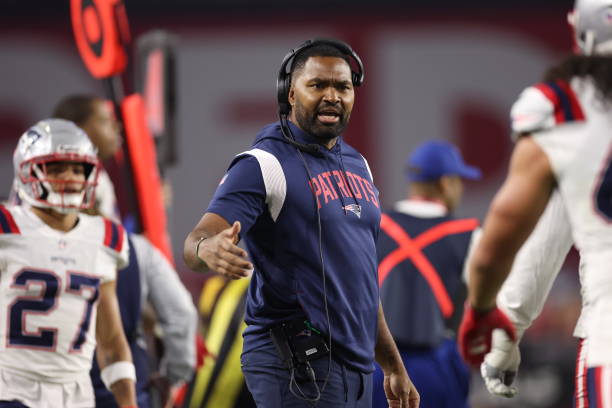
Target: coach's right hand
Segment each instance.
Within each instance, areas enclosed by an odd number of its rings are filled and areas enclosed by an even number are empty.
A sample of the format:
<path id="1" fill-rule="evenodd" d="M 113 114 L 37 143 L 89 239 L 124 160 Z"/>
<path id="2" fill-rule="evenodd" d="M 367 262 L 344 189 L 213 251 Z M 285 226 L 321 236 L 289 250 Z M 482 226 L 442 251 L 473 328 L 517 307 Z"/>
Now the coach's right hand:
<path id="1" fill-rule="evenodd" d="M 235 221 L 233 225 L 211 237 L 203 240 L 197 248 L 196 254 L 199 259 L 206 264 L 210 270 L 224 275 L 233 279 L 239 279 L 249 276 L 253 269 L 253 265 L 248 259 L 248 255 L 246 251 L 236 245 L 238 241 L 241 225 L 239 221 Z"/>

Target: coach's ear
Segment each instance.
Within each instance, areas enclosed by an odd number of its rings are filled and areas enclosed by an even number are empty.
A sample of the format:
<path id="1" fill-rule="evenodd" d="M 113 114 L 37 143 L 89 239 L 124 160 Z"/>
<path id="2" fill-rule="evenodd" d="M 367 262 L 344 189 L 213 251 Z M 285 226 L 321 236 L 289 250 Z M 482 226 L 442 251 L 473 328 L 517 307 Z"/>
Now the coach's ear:
<path id="1" fill-rule="evenodd" d="M 289 89 L 288 96 L 288 100 L 291 107 L 293 107 L 295 102 L 295 95 L 293 83 L 292 83 Z"/>

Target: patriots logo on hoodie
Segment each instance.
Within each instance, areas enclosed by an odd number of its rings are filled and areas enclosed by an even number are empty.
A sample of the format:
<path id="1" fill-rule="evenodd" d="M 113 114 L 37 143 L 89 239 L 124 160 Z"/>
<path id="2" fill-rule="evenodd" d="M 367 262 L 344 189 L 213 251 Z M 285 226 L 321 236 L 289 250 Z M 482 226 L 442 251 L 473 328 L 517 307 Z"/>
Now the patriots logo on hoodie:
<path id="1" fill-rule="evenodd" d="M 353 213 L 359 218 L 360 218 L 361 212 L 361 205 L 354 204 L 351 204 L 343 206 L 343 209 L 346 211 L 344 212 L 349 211 Z"/>

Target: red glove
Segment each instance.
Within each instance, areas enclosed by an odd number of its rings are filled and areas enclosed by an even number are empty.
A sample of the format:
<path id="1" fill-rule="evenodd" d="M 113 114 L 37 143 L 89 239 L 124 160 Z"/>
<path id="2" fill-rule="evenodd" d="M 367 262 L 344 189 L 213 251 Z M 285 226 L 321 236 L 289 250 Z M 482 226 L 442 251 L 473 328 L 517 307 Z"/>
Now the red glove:
<path id="1" fill-rule="evenodd" d="M 477 312 L 468 304 L 465 308 L 462 321 L 459 328 L 458 337 L 459 348 L 465 361 L 472 366 L 477 367 L 483 362 L 485 356 L 491 349 L 492 331 L 497 328 L 504 329 L 513 342 L 516 339 L 515 328 L 509 319 L 501 310 L 496 307 L 486 312 Z"/>

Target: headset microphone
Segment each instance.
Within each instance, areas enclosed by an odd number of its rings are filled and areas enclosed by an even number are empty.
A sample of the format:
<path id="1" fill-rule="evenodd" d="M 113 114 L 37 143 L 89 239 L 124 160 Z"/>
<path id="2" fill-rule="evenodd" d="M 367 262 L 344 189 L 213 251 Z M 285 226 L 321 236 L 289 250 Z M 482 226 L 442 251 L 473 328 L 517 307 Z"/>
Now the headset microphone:
<path id="1" fill-rule="evenodd" d="M 300 143 L 296 141 L 287 122 L 288 122 L 287 117 L 283 114 L 280 118 L 281 130 L 285 141 L 295 147 L 300 151 L 316 155 L 321 155 L 320 145 L 316 144 L 310 144 Z"/>
<path id="2" fill-rule="evenodd" d="M 320 155 L 321 153 L 319 145 L 315 144 L 304 144 L 297 142 L 294 140 L 290 138 L 285 138 L 286 141 L 301 151 L 304 152 L 317 155 Z"/>

